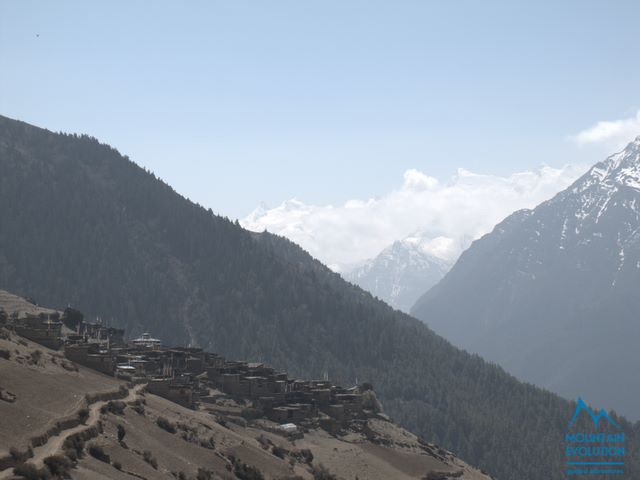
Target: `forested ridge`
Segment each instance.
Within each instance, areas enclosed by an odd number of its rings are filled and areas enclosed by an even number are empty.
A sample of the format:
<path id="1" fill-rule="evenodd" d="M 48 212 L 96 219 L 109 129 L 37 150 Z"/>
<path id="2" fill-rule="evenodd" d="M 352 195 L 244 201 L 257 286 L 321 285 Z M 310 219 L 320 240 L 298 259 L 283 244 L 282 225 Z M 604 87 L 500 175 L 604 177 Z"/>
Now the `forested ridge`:
<path id="1" fill-rule="evenodd" d="M 69 305 L 127 328 L 129 336 L 148 331 L 172 344 L 196 344 L 229 357 L 267 361 L 294 374 L 317 378 L 324 374 L 341 383 L 372 381 L 386 409 L 399 423 L 501 479 L 562 479 L 564 433 L 575 404 L 513 378 L 500 368 L 456 348 L 429 330 L 423 323 L 393 309 L 329 270 L 293 243 L 267 233 L 256 234 L 243 230 L 239 225 L 183 198 L 160 180 L 108 146 L 88 136 L 57 134 L 0 116 L 0 288 L 31 297 L 41 304 L 62 307 Z M 640 427 L 620 419 L 629 438 L 626 468 L 631 478 L 640 477 L 637 449 Z M 212 179 L 213 188 L 225 179 Z"/>

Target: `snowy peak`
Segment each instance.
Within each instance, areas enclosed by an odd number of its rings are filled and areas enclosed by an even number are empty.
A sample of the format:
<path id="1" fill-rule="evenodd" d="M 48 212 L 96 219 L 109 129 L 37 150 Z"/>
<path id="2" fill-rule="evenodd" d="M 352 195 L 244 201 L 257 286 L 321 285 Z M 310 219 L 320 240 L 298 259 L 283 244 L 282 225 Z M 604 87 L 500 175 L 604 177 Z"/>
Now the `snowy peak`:
<path id="1" fill-rule="evenodd" d="M 607 173 L 601 181 L 602 183 L 622 186 L 622 185 L 634 188 L 640 190 L 640 135 L 635 141 L 629 144 L 625 150 L 609 158 L 610 167 Z"/>
<path id="2" fill-rule="evenodd" d="M 609 239 L 619 251 L 622 244 L 633 238 L 637 241 L 638 224 L 640 220 L 640 136 L 623 150 L 610 156 L 592 167 L 570 187 L 534 209 L 529 220 L 519 219 L 529 225 L 529 230 L 535 230 L 537 235 L 545 231 L 552 236 L 560 239 L 560 250 L 566 249 L 571 242 L 585 245 L 600 239 Z M 497 227 L 507 223 L 508 219 Z"/>
<path id="3" fill-rule="evenodd" d="M 576 182 L 576 188 L 573 189 L 574 193 L 580 192 L 594 185 L 598 185 L 607 189 L 616 189 L 620 187 L 625 186 L 640 190 L 640 136 L 639 136 L 623 150 L 594 165 L 583 177 Z"/>
<path id="4" fill-rule="evenodd" d="M 260 202 L 259 206 L 252 211 L 246 218 L 242 220 L 242 224 L 244 227 L 254 231 L 261 231 L 259 223 L 261 221 L 266 224 L 275 223 L 279 220 L 279 217 L 293 212 L 298 214 L 299 217 L 314 208 L 309 206 L 295 198 L 294 198 L 283 201 L 278 207 L 271 209 L 268 206 L 265 202 Z"/>
<path id="5" fill-rule="evenodd" d="M 287 237 L 298 244 L 309 245 L 314 243 L 313 238 L 313 232 L 305 228 L 303 220 L 315 207 L 307 205 L 294 198 L 285 201 L 275 208 L 270 208 L 263 202 L 246 217 L 240 221 L 242 227 L 255 232 L 262 232 L 266 230 Z M 287 219 L 286 226 L 283 228 L 283 219 Z"/>
<path id="6" fill-rule="evenodd" d="M 260 204 L 251 212 L 247 216 L 242 222 L 253 225 L 258 223 L 257 222 L 262 218 L 266 216 L 269 209 L 268 205 L 264 202 L 260 202 Z"/>
<path id="7" fill-rule="evenodd" d="M 409 238 L 403 240 L 397 241 L 385 249 L 376 257 L 361 267 L 360 271 L 370 268 L 375 264 L 382 265 L 397 272 L 409 268 L 433 268 L 448 269 L 449 263 L 445 260 L 434 255 L 430 251 L 429 244 L 423 241 L 417 241 L 413 238 Z"/>
<path id="8" fill-rule="evenodd" d="M 435 255 L 434 253 L 450 253 L 453 240 L 443 237 L 438 237 L 430 239 L 414 235 L 395 242 L 383 250 L 379 255 L 356 268 L 345 273 L 344 277 L 380 298 L 395 308 L 408 312 L 414 303 L 421 295 L 438 282 L 451 267 L 452 261 Z"/>

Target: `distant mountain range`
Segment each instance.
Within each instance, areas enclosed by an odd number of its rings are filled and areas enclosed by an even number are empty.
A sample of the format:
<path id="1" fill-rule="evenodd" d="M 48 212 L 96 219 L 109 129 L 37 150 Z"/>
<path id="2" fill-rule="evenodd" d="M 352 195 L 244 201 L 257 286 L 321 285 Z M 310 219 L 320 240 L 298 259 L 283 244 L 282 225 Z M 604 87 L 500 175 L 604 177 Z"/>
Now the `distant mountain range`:
<path id="1" fill-rule="evenodd" d="M 564 453 L 559 446 L 576 404 L 531 385 L 520 382 L 499 367 L 456 348 L 415 319 L 394 309 L 349 283 L 288 240 L 268 233 L 252 233 L 177 194 L 171 187 L 112 148 L 86 135 L 58 134 L 0 116 L 0 287 L 47 305 L 79 308 L 89 319 L 99 315 L 135 335 L 147 331 L 173 345 L 197 345 L 230 358 L 262 360 L 299 377 L 320 378 L 326 374 L 337 384 L 372 381 L 387 412 L 399 423 L 501 479 L 536 480 L 562 477 Z M 613 417 L 633 442 L 640 442 L 640 432 L 624 418 Z M 640 476 L 640 455 L 630 451 L 625 467 L 630 475 Z"/>
<path id="2" fill-rule="evenodd" d="M 453 262 L 430 253 L 431 242 L 419 236 L 412 236 L 395 242 L 374 258 L 342 274 L 345 279 L 354 283 L 397 309 L 408 312 L 415 303 L 417 299 L 440 280 L 449 269 Z"/>
<path id="3" fill-rule="evenodd" d="M 473 243 L 444 278 L 417 302 L 412 312 L 437 332 L 457 345 L 498 363 L 520 378 L 573 398 L 578 396 L 640 420 L 640 193 L 640 136 L 622 151 L 597 164 L 568 188 L 532 210 L 520 210 L 496 226 L 493 231 Z"/>

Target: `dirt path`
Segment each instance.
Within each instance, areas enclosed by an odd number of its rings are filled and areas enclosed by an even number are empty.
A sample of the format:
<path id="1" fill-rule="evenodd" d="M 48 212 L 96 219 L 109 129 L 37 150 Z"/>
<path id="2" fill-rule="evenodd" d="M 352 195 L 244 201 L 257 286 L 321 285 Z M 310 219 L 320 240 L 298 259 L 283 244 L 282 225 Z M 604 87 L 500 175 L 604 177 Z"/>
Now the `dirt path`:
<path id="1" fill-rule="evenodd" d="M 99 401 L 89 406 L 89 415 L 86 422 L 70 429 L 64 430 L 57 435 L 50 437 L 46 444 L 33 448 L 34 456 L 26 462 L 34 464 L 38 468 L 43 466 L 43 460 L 48 457 L 56 454 L 60 452 L 65 441 L 69 437 L 86 429 L 96 425 L 100 417 L 100 410 L 103 405 L 107 405 L 108 401 Z M 128 402 L 135 400 L 138 396 L 140 392 L 146 385 L 136 385 L 133 389 L 129 389 L 127 396 L 119 401 Z M 0 472 L 0 480 L 12 477 L 13 467 Z"/>

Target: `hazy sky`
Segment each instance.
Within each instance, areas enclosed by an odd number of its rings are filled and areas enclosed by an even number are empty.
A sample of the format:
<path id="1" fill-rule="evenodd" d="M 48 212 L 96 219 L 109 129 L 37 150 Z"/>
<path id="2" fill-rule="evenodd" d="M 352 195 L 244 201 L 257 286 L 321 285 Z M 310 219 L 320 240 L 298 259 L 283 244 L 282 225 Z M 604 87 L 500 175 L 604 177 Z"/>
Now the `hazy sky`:
<path id="1" fill-rule="evenodd" d="M 402 185 L 405 172 L 413 169 L 444 181 L 460 167 L 476 173 L 506 176 L 542 165 L 589 164 L 601 158 L 619 139 L 640 130 L 640 65 L 638 61 L 640 1 L 569 2 L 339 1 L 114 2 L 4 1 L 0 2 L 0 113 L 54 130 L 88 133 L 110 144 L 159 175 L 188 197 L 230 217 L 244 217 L 262 200 L 273 206 L 294 197 L 312 205 L 339 205 L 349 200 L 382 196 Z"/>

